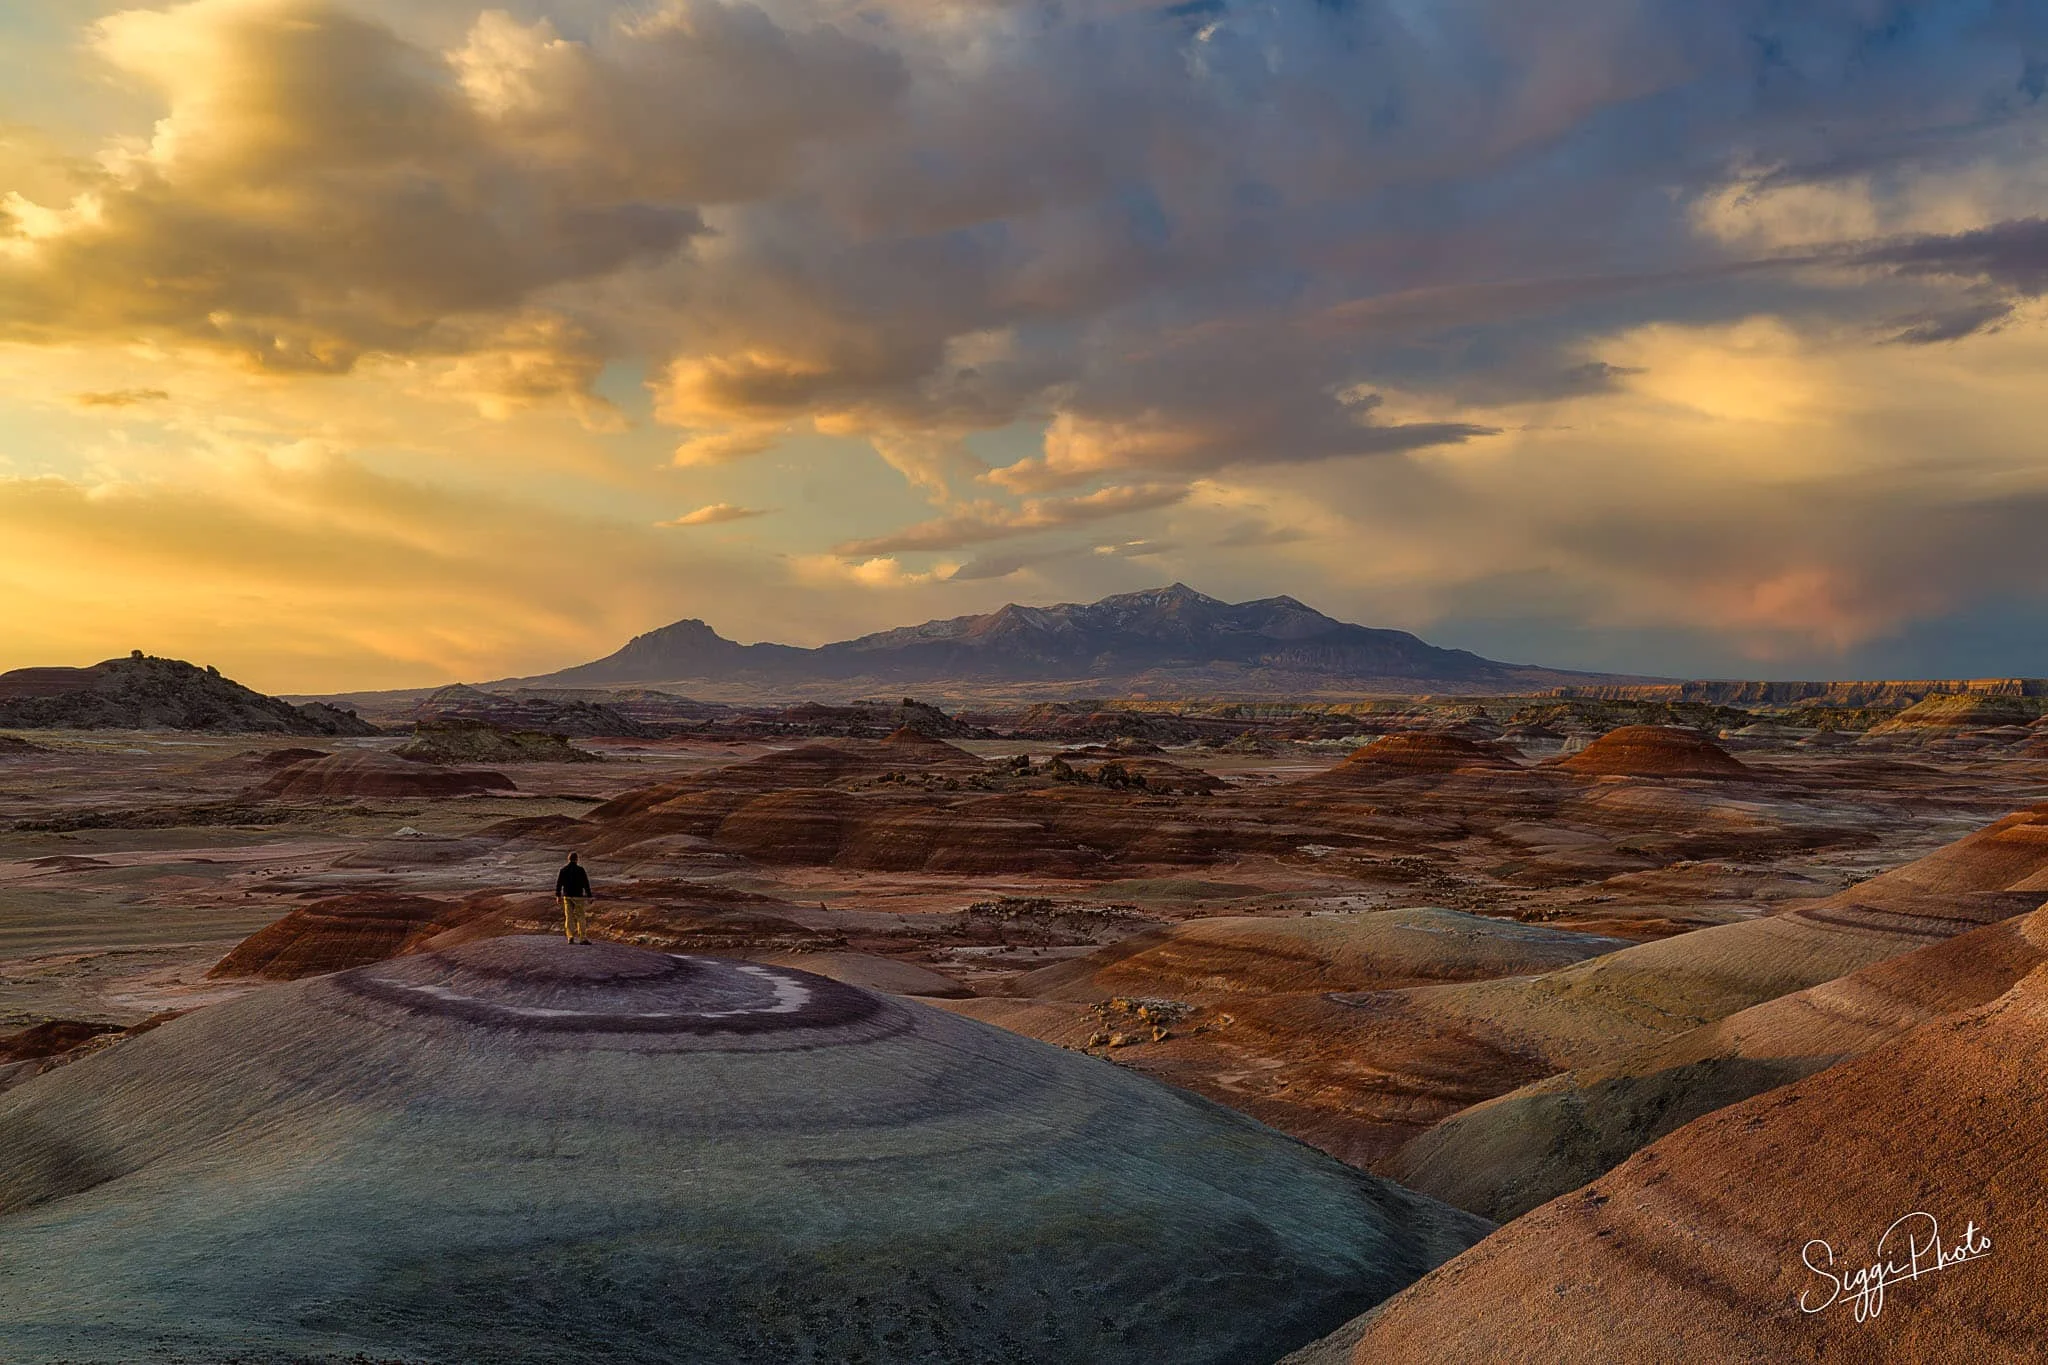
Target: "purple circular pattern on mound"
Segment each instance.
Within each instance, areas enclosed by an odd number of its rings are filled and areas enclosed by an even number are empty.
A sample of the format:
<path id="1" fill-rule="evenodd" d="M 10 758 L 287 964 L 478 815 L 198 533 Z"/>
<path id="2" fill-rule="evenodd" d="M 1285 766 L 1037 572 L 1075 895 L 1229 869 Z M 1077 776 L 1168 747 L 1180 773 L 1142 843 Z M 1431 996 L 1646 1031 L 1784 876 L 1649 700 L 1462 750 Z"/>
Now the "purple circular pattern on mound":
<path id="1" fill-rule="evenodd" d="M 421 953 L 334 975 L 328 982 L 347 994 L 424 1015 L 509 1031 L 544 1033 L 739 1035 L 805 1033 L 885 1020 L 892 1007 L 883 997 L 806 972 L 754 963 L 661 953 L 612 944 L 571 945 L 551 938 L 524 936 L 469 945 L 457 953 Z"/>

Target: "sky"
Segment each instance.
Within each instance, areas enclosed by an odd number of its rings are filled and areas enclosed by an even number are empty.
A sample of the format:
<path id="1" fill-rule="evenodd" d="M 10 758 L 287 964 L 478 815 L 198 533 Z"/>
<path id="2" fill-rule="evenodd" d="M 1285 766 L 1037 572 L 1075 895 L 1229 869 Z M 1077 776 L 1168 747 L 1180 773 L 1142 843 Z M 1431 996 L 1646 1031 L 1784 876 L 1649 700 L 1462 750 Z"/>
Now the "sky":
<path id="1" fill-rule="evenodd" d="M 1817 678 L 2048 675 L 2048 8 L 2034 0 L 1062 0 L 519 1 L 498 9 L 442 0 L 200 0 L 143 9 L 83 0 L 7 0 L 0 16 L 0 669 L 147 652 L 195 659 L 271 692 L 410 686 L 538 672 L 606 654 L 636 632 L 695 616 L 732 638 L 809 644 L 1014 602 L 1082 601 L 1179 580 L 1229 601 L 1287 593 L 1333 615 L 1520 662 L 1671 676 Z"/>

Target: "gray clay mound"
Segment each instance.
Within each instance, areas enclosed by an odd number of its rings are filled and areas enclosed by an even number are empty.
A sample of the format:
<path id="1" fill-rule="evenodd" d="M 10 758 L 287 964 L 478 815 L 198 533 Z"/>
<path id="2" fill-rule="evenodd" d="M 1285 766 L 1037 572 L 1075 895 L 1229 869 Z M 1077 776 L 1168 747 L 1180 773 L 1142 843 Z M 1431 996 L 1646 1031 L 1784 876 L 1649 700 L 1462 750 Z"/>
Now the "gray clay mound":
<path id="1" fill-rule="evenodd" d="M 1325 1158 L 1241 1116 L 1108 1065 L 915 1004 L 786 968 L 529 937 L 495 939 L 298 982 L 195 1013 L 0 1096 L 0 1360 L 105 1362 L 401 1359 L 410 1362 L 1246 1362 L 1274 1360 L 1378 1302 L 1479 1238 L 1491 1225 Z"/>

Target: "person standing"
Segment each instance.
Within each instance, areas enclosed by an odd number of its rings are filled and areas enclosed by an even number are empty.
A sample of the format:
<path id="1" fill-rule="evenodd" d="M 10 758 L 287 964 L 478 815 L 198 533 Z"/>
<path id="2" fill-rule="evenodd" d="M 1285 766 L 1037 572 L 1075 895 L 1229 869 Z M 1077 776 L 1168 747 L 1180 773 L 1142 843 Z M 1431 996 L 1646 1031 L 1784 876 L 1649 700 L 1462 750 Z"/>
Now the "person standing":
<path id="1" fill-rule="evenodd" d="M 580 864 L 576 853 L 572 852 L 558 874 L 555 885 L 555 893 L 562 903 L 565 937 L 571 944 L 588 944 L 587 931 L 589 905 L 593 892 L 587 872 Z"/>

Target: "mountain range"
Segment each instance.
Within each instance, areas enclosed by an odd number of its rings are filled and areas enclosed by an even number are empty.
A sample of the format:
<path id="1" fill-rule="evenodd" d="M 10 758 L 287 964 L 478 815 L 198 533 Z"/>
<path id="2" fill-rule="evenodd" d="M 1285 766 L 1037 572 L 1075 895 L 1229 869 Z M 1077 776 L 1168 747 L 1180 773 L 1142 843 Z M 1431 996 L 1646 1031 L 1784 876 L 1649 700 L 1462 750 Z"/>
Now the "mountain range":
<path id="1" fill-rule="evenodd" d="M 1622 679 L 1493 661 L 1468 651 L 1436 647 L 1409 633 L 1341 622 L 1285 595 L 1231 605 L 1177 583 L 1163 588 L 1111 596 L 1093 603 L 1033 607 L 1011 604 L 991 613 L 930 621 L 811 648 L 769 643 L 745 645 L 721 636 L 702 620 L 686 619 L 644 634 L 602 659 L 520 682 L 536 686 L 712 685 L 776 692 L 856 691 L 878 687 L 947 685 L 965 691 L 1009 690 L 1288 694 L 1372 691 L 1503 693 Z"/>

